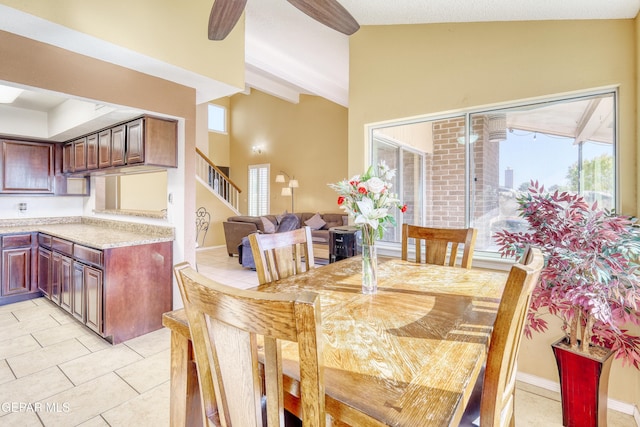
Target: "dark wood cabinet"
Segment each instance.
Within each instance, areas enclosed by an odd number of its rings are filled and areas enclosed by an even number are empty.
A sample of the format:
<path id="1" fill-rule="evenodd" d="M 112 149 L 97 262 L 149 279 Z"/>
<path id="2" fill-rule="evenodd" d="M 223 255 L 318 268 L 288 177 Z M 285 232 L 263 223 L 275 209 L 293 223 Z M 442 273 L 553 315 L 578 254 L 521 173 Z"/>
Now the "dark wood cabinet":
<path id="1" fill-rule="evenodd" d="M 50 300 L 61 306 L 67 311 L 71 312 L 71 281 L 72 277 L 71 268 L 71 260 L 70 256 L 73 250 L 73 243 L 63 239 L 49 236 L 52 253 L 51 260 L 51 273 Z"/>
<path id="2" fill-rule="evenodd" d="M 50 250 L 40 247 L 38 250 L 38 260 L 37 265 L 38 271 L 37 278 L 38 288 L 42 293 L 47 298 L 51 299 L 51 286 L 52 278 L 51 274 L 52 260 L 52 254 Z"/>
<path id="3" fill-rule="evenodd" d="M 2 254 L 3 274 L 2 281 L 2 296 L 10 296 L 18 294 L 27 293 L 31 291 L 31 249 L 27 248 L 3 249 Z"/>
<path id="4" fill-rule="evenodd" d="M 106 168 L 112 165 L 112 129 L 107 129 L 98 133 L 98 168 Z"/>
<path id="5" fill-rule="evenodd" d="M 33 297 L 38 294 L 37 284 L 34 275 L 35 275 L 37 266 L 35 256 L 36 243 L 32 233 L 20 233 L 22 234 L 5 235 L 1 237 L 1 244 L 2 248 L 0 286 L 0 305 L 8 303 L 15 302 Z"/>
<path id="6" fill-rule="evenodd" d="M 0 165 L 1 170 L 0 177 L 0 192 L 5 193 L 53 193 L 54 173 L 54 145 L 50 143 L 42 143 L 7 140 L 2 140 L 2 157 Z"/>
<path id="7" fill-rule="evenodd" d="M 37 249 L 37 285 L 34 289 L 38 295 L 42 293 L 70 313 L 80 322 L 114 344 L 154 331 L 162 327 L 162 314 L 172 309 L 172 241 L 111 248 L 101 250 L 39 232 L 37 239 L 33 238 L 33 242 L 40 245 Z"/>
<path id="8" fill-rule="evenodd" d="M 143 163 L 145 159 L 145 148 L 144 144 L 145 138 L 144 129 L 144 119 L 139 119 L 126 124 L 126 148 L 126 164 L 130 165 L 138 163 Z"/>
<path id="9" fill-rule="evenodd" d="M 73 166 L 73 171 L 78 172 L 87 170 L 87 138 L 83 137 L 74 141 L 73 144 L 74 161 Z"/>
<path id="10" fill-rule="evenodd" d="M 73 143 L 68 143 L 63 146 L 63 158 L 62 173 L 70 173 L 74 171 L 74 160 Z"/>
<path id="11" fill-rule="evenodd" d="M 59 304 L 67 312 L 71 313 L 72 309 L 72 281 L 73 277 L 72 268 L 72 259 L 69 257 L 58 253 L 54 253 L 52 258 L 54 267 L 53 274 L 58 276 L 54 277 L 54 281 L 57 281 L 59 288 Z"/>
<path id="12" fill-rule="evenodd" d="M 111 166 L 125 166 L 126 134 L 126 125 L 120 125 L 112 128 L 112 137 Z"/>
<path id="13" fill-rule="evenodd" d="M 92 171 L 110 168 L 115 169 L 139 166 L 177 167 L 177 121 L 149 116 L 145 116 L 138 119 L 105 129 L 68 143 L 64 147 L 64 161 L 63 172 L 67 174 L 73 174 L 90 175 Z"/>
<path id="14" fill-rule="evenodd" d="M 86 326 L 98 333 L 103 334 L 103 328 L 103 272 L 96 268 L 87 265 L 83 265 L 83 280 L 85 295 L 85 303 L 86 317 L 85 322 Z"/>
<path id="15" fill-rule="evenodd" d="M 86 141 L 86 170 L 93 170 L 98 169 L 98 133 L 87 136 Z"/>
<path id="16" fill-rule="evenodd" d="M 72 298 L 72 315 L 79 321 L 84 324 L 86 320 L 86 304 L 84 280 L 84 265 L 80 263 L 74 262 L 73 265 Z"/>

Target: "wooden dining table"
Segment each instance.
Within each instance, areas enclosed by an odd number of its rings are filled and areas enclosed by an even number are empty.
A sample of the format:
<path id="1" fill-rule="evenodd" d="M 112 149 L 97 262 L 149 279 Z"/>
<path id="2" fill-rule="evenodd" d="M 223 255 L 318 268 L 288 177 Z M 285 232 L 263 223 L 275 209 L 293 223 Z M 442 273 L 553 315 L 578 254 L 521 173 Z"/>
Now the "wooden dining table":
<path id="1" fill-rule="evenodd" d="M 293 292 L 305 290 L 318 293 L 321 298 L 325 395 L 326 409 L 333 419 L 352 425 L 429 426 L 457 426 L 486 358 L 488 343 L 507 275 L 502 272 L 418 264 L 394 258 L 380 257 L 378 263 L 378 292 L 373 295 L 361 294 L 361 258 L 356 256 L 269 284 L 258 286 L 257 290 L 268 292 Z M 163 322 L 171 331 L 171 426 L 202 425 L 197 378 L 186 317 L 182 309 L 163 314 Z M 282 350 L 285 389 L 295 394 L 298 378 L 297 345 L 285 343 Z"/>

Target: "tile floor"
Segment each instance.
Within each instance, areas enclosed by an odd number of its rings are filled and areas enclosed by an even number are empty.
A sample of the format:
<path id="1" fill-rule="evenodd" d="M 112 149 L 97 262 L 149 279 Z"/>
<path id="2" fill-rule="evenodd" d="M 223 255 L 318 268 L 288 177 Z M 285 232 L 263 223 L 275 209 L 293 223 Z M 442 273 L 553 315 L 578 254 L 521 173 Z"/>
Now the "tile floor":
<path id="1" fill-rule="evenodd" d="M 165 328 L 117 345 L 112 346 L 87 329 L 76 323 L 74 319 L 45 299 L 40 298 L 0 307 L 0 426 L 64 426 L 114 426 L 158 427 L 169 426 L 169 356 L 170 336 Z M 553 427 L 561 425 L 561 410 L 557 395 L 525 384 L 519 384 L 516 402 L 517 426 Z M 199 251 L 197 255 L 199 271 L 215 280 L 244 288 L 257 285 L 256 273 L 241 268 L 237 258 L 229 258 L 223 247 Z M 633 417 L 610 410 L 609 427 L 636 427 Z"/>

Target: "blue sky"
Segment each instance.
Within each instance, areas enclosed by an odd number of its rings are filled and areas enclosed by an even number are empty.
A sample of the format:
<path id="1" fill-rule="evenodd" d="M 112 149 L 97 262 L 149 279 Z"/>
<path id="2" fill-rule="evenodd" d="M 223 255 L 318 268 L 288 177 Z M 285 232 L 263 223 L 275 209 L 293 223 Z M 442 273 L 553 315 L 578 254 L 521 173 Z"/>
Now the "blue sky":
<path id="1" fill-rule="evenodd" d="M 517 189 L 521 183 L 536 179 L 547 187 L 554 185 L 565 185 L 567 181 L 566 177 L 568 169 L 578 158 L 578 146 L 573 144 L 574 139 L 536 134 L 535 141 L 533 132 L 515 130 L 507 133 L 507 140 L 500 142 L 500 185 L 504 187 L 504 172 L 508 166 L 514 170 L 514 188 Z M 585 160 L 606 153 L 612 154 L 612 146 L 608 144 L 592 143 L 586 143 L 582 153 Z"/>

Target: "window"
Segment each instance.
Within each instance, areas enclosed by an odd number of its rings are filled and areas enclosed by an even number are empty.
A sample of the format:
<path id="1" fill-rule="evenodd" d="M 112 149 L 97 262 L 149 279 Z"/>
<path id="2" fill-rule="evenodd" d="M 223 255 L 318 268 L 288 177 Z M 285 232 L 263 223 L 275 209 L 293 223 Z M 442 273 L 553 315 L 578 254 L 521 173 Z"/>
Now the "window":
<path id="1" fill-rule="evenodd" d="M 461 227 L 472 226 L 478 229 L 476 251 L 497 252 L 493 238 L 495 232 L 503 229 L 526 230 L 526 223 L 517 214 L 516 197 L 526 190 L 531 179 L 543 183 L 546 189 L 576 192 L 603 208 L 614 209 L 618 207 L 616 184 L 616 92 L 606 92 L 597 94 L 518 105 L 497 110 L 471 112 L 426 120 L 401 123 L 396 126 L 372 129 L 373 161 L 382 158 L 400 170 L 398 186 L 400 197 L 409 204 L 409 211 L 399 218 L 404 222 L 436 227 Z M 416 173 L 406 165 L 424 163 L 424 173 Z M 384 240 L 399 242 L 397 226 Z M 380 138 L 385 133 L 387 140 Z M 399 159 L 394 163 L 388 159 Z"/>
<path id="2" fill-rule="evenodd" d="M 396 224 L 408 223 L 413 224 L 422 224 L 423 216 L 422 191 L 424 155 L 408 147 L 402 146 L 395 141 L 391 134 L 398 129 L 390 128 L 388 129 L 378 129 L 374 131 L 373 148 L 373 159 L 372 164 L 377 164 L 382 160 L 391 168 L 397 171 L 396 175 L 392 183 L 394 192 L 398 194 L 401 201 L 408 206 L 407 212 L 403 214 L 395 207 L 392 213 L 396 220 Z M 387 227 L 381 240 L 389 242 L 401 242 L 401 227 Z"/>
<path id="3" fill-rule="evenodd" d="M 269 211 L 269 177 L 270 173 L 268 164 L 264 164 L 260 165 L 249 165 L 248 186 L 248 215 L 253 216 L 267 215 Z"/>
<path id="4" fill-rule="evenodd" d="M 208 104 L 208 127 L 209 131 L 223 133 L 227 133 L 226 118 L 226 108 L 215 104 Z"/>

